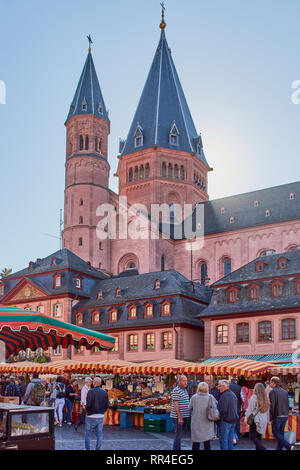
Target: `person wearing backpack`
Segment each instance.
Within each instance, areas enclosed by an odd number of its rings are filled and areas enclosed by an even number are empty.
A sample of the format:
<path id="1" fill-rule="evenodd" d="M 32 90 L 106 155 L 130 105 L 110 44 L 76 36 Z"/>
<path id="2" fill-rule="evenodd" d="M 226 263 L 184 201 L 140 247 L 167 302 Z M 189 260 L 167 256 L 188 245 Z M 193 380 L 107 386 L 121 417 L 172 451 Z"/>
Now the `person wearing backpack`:
<path id="1" fill-rule="evenodd" d="M 45 388 L 40 378 L 39 377 L 38 373 L 33 373 L 32 379 L 30 383 L 28 384 L 26 392 L 23 400 L 25 405 L 36 406 L 41 406 L 45 399 Z"/>
<path id="2" fill-rule="evenodd" d="M 52 398 L 55 400 L 54 405 L 55 410 L 54 414 L 55 420 L 54 424 L 57 425 L 59 422 L 59 426 L 62 427 L 63 414 L 63 410 L 65 405 L 66 389 L 65 385 L 63 382 L 63 377 L 58 375 L 54 390 L 52 394 Z"/>
<path id="3" fill-rule="evenodd" d="M 9 382 L 6 388 L 5 392 L 5 396 L 8 397 L 19 397 L 19 404 L 21 404 L 21 395 L 20 390 L 18 386 L 15 382 L 15 380 L 13 377 L 9 377 Z"/>
<path id="4" fill-rule="evenodd" d="M 207 382 L 203 382 L 198 385 L 197 393 L 193 395 L 190 401 L 189 408 L 191 415 L 191 430 L 192 450 L 200 450 L 200 443 L 204 442 L 204 450 L 211 450 L 210 442 L 215 436 L 215 429 L 214 422 L 218 420 L 219 414 L 217 407 L 217 401 L 213 395 L 209 394 L 209 388 Z"/>

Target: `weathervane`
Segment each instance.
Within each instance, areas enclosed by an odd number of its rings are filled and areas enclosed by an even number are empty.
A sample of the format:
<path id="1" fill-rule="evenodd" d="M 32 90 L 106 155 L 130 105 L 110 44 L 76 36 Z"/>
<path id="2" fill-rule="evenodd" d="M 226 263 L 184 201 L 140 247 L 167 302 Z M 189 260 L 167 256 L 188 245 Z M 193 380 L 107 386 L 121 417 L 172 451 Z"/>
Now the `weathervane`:
<path id="1" fill-rule="evenodd" d="M 165 29 L 167 25 L 166 25 L 164 17 L 165 11 L 165 9 L 164 2 L 161 2 L 160 4 L 162 8 L 162 20 L 160 24 L 160 27 L 161 29 Z"/>
<path id="2" fill-rule="evenodd" d="M 91 44 L 93 44 L 93 42 L 90 34 L 89 36 L 88 34 L 87 38 L 89 42 L 89 52 L 91 52 Z"/>

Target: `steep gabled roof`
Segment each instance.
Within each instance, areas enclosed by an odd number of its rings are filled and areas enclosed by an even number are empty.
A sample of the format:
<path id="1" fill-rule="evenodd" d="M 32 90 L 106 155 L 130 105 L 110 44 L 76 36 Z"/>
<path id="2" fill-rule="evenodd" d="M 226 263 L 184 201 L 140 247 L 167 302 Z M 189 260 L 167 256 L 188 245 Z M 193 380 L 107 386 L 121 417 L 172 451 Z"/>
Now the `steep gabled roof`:
<path id="1" fill-rule="evenodd" d="M 131 153 L 155 146 L 183 151 L 191 153 L 196 153 L 200 160 L 208 166 L 202 147 L 201 137 L 198 135 L 178 76 L 166 38 L 164 29 L 162 30 L 160 39 L 151 68 L 126 141 L 120 151 L 122 156 Z M 136 132 L 139 127 L 143 130 L 143 144 L 136 148 L 135 143 L 135 136 Z M 170 134 L 175 125 L 178 132 L 178 141 L 177 145 L 172 145 L 170 141 Z"/>
<path id="2" fill-rule="evenodd" d="M 66 122 L 74 115 L 80 115 L 93 114 L 108 121 L 109 119 L 95 68 L 91 52 L 89 51 L 76 91 L 72 102 Z M 85 105 L 85 109 L 83 109 L 83 105 Z"/>

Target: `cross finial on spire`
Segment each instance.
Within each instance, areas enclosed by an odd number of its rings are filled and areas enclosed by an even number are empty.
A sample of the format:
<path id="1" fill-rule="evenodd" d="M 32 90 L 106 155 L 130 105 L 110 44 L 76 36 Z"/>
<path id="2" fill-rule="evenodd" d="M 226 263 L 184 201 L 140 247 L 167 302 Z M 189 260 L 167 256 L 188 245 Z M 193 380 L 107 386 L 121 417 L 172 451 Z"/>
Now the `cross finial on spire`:
<path id="1" fill-rule="evenodd" d="M 164 17 L 165 9 L 164 2 L 160 2 L 162 3 L 160 4 L 162 8 L 162 20 L 160 24 L 160 28 L 163 29 L 165 29 L 167 25 L 166 25 Z"/>
<path id="2" fill-rule="evenodd" d="M 93 44 L 93 42 L 90 34 L 89 36 L 88 34 L 87 38 L 89 42 L 89 52 L 91 52 L 91 44 Z"/>

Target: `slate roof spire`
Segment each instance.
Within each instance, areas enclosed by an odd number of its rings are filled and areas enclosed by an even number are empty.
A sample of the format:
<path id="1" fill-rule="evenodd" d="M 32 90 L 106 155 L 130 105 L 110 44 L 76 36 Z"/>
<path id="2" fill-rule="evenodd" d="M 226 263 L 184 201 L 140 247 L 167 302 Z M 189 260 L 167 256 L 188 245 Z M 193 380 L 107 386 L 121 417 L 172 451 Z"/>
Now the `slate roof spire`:
<path id="1" fill-rule="evenodd" d="M 87 36 L 89 43 L 88 55 L 73 99 L 71 104 L 68 116 L 66 122 L 74 115 L 82 115 L 93 114 L 108 121 L 109 121 L 108 113 L 104 101 L 92 56 L 91 49 L 91 45 L 93 42 L 90 35 Z"/>
<path id="2" fill-rule="evenodd" d="M 143 92 L 141 97 L 133 120 L 126 141 L 121 141 L 120 152 L 121 156 L 133 153 L 138 151 L 156 146 L 194 153 L 208 166 L 203 150 L 201 137 L 197 132 L 180 82 L 172 57 L 171 50 L 168 45 L 165 32 L 166 24 L 164 18 L 164 8 L 163 11 L 162 20 L 160 24 L 161 36 Z M 138 126 L 143 129 L 142 144 L 140 139 L 137 146 L 135 135 Z M 178 139 L 172 139 L 172 130 L 175 124 L 178 131 Z"/>

